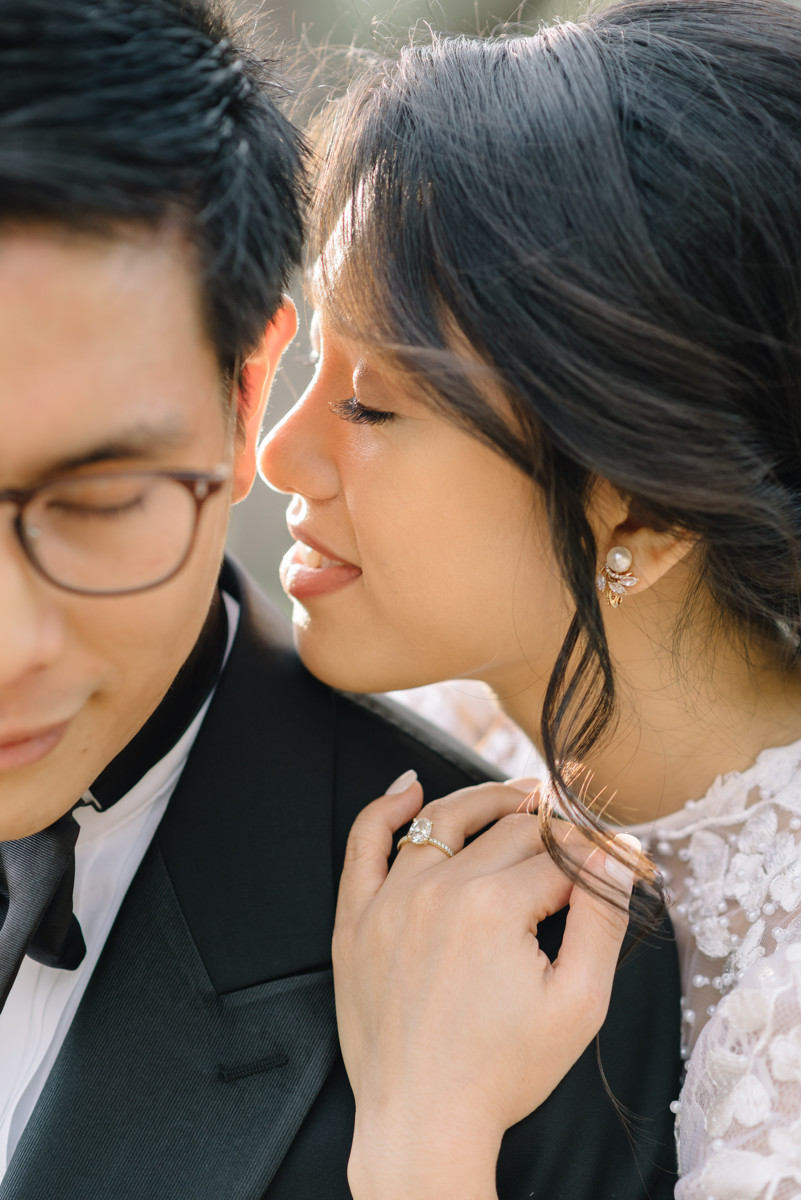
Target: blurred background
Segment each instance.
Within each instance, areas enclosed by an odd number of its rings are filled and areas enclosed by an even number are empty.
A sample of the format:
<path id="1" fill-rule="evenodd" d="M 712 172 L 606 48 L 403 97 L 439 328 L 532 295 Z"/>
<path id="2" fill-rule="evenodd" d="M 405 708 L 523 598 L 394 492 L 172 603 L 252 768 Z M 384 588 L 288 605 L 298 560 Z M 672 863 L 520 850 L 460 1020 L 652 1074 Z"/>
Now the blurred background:
<path id="1" fill-rule="evenodd" d="M 292 60 L 297 44 L 378 47 L 390 41 L 403 42 L 412 26 L 429 24 L 434 30 L 458 33 L 485 34 L 509 21 L 533 25 L 559 17 L 570 19 L 586 6 L 586 0 L 530 0 L 526 3 L 505 7 L 504 0 L 398 0 L 393 4 L 380 0 L 285 0 L 284 5 L 256 10 L 251 0 L 238 0 L 236 6 L 242 15 L 255 22 L 260 36 L 284 48 L 286 59 Z M 249 498 L 234 509 L 229 538 L 229 549 L 244 563 L 273 599 L 289 611 L 277 578 L 277 565 L 290 542 L 285 523 L 287 497 L 271 492 L 259 478 Z M 282 368 L 271 396 L 265 428 L 279 420 L 304 391 L 312 374 L 306 317 L 299 287 L 294 293 L 300 316 L 299 336 L 284 356 Z"/>

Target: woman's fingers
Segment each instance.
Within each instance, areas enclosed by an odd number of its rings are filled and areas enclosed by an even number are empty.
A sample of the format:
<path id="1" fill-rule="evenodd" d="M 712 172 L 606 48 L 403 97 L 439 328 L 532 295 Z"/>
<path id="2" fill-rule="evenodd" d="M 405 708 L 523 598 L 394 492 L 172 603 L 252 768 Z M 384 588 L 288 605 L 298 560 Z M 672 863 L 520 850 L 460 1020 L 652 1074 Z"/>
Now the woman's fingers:
<path id="1" fill-rule="evenodd" d="M 564 908 L 571 900 L 575 882 L 544 852 L 519 856 L 519 860 L 507 866 L 497 866 L 498 855 L 477 855 L 470 872 L 476 886 L 472 890 L 481 904 L 482 880 L 486 882 L 486 894 L 510 916 L 523 917 L 533 933 L 540 921 Z M 573 827 L 565 825 L 560 830 L 563 847 L 576 869 L 601 891 L 599 913 L 605 918 L 605 908 L 627 909 L 630 896 L 630 873 L 582 836 Z M 464 851 L 465 859 L 474 848 L 480 852 L 479 841 L 487 845 L 495 838 L 499 841 L 510 818 L 505 818 Z M 622 835 L 617 841 L 625 850 L 629 843 L 640 844 L 628 835 Z M 623 933 L 628 919 L 624 911 Z M 608 860 L 612 874 L 604 865 Z M 612 937 L 619 936 L 616 927 Z M 465 880 L 455 880 L 456 885 Z"/>
<path id="2" fill-rule="evenodd" d="M 539 922 L 562 909 L 568 904 L 573 888 L 573 882 L 557 865 L 546 852 L 522 859 L 505 869 L 480 875 L 492 889 L 498 901 L 508 914 L 535 933 Z"/>
<path id="3" fill-rule="evenodd" d="M 524 864 L 544 854 L 544 846 L 536 814 L 514 813 L 501 818 L 466 847 L 460 856 L 460 867 L 472 874 L 482 874 L 498 872 L 513 868 L 517 864 Z M 566 820 L 556 819 L 551 822 L 551 834 L 578 870 L 594 847 L 578 828 Z"/>
<path id="4" fill-rule="evenodd" d="M 493 823 L 516 815 L 519 829 L 520 852 L 526 855 L 539 851 L 542 847 L 535 817 L 523 810 L 530 787 L 524 791 L 514 786 L 490 782 L 457 791 L 426 804 L 418 815 L 416 820 L 431 822 L 430 837 L 444 844 L 456 855 L 463 850 L 465 840 Z M 402 845 L 392 875 L 407 877 L 428 869 L 442 862 L 444 852 L 436 846 L 409 840 Z M 511 831 L 506 830 L 507 843 Z"/>
<path id="5" fill-rule="evenodd" d="M 387 861 L 396 838 L 395 831 L 417 813 L 419 819 L 432 822 L 430 836 L 450 848 L 456 855 L 464 845 L 465 839 L 504 817 L 511 818 L 512 823 L 501 831 L 493 824 L 491 840 L 476 855 L 475 869 L 486 871 L 497 869 L 543 849 L 536 818 L 524 813 L 513 816 L 526 803 L 537 782 L 531 779 L 515 780 L 508 784 L 488 783 L 463 789 L 429 803 L 418 813 L 423 794 L 414 772 L 410 770 L 389 786 L 386 794 L 365 807 L 355 821 L 349 837 L 339 894 L 338 918 L 340 926 L 363 911 L 381 886 L 387 876 Z M 410 841 L 405 844 L 393 870 L 393 879 L 408 878 L 443 862 L 444 852 L 435 846 Z"/>
<path id="6" fill-rule="evenodd" d="M 529 809 L 539 786 L 536 780 L 511 780 L 504 784 L 487 783 L 458 791 L 425 805 L 417 815 L 417 821 L 430 822 L 421 833 L 453 850 L 450 870 L 461 875 L 478 875 L 502 871 L 543 852 L 544 848 L 537 815 Z M 405 880 L 443 864 L 443 850 L 436 845 L 418 842 L 407 836 L 401 847 L 389 880 Z M 579 868 L 594 846 L 570 822 L 556 819 L 551 824 L 552 833 Z M 475 834 L 480 835 L 466 846 L 464 841 Z"/>
<path id="7" fill-rule="evenodd" d="M 358 916 L 375 896 L 387 876 L 389 856 L 392 850 L 396 830 L 406 822 L 419 809 L 423 794 L 415 772 L 410 769 L 391 784 L 384 795 L 366 806 L 358 815 L 349 835 L 340 883 L 337 910 L 337 924 L 348 921 Z"/>
<path id="8" fill-rule="evenodd" d="M 633 871 L 611 855 L 596 848 L 587 859 L 583 869 L 588 879 L 602 894 L 596 894 L 577 884 L 572 890 L 565 932 L 559 953 L 554 965 L 554 984 L 575 1002 L 578 996 L 584 1001 L 576 1007 L 577 1014 L 588 1023 L 590 1038 L 600 1028 L 607 1010 L 614 974 L 629 920 L 628 908 L 633 884 Z M 617 850 L 634 865 L 641 851 L 639 840 L 631 835 L 617 835 Z"/>
<path id="9" fill-rule="evenodd" d="M 573 885 L 543 852 L 543 844 L 536 816 L 520 810 L 535 781 L 513 781 L 514 785 L 487 783 L 464 789 L 426 804 L 418 813 L 423 792 L 413 772 L 407 772 L 380 797 L 361 812 L 351 830 L 340 887 L 338 917 L 340 929 L 358 919 L 387 879 L 387 861 L 397 837 L 396 830 L 417 813 L 417 820 L 430 821 L 430 836 L 453 850 L 454 856 L 449 866 L 442 850 L 434 845 L 405 842 L 390 875 L 389 886 L 402 887 L 430 869 L 446 867 L 454 880 L 485 876 L 495 876 L 493 886 L 496 891 L 508 885 L 510 897 L 527 904 L 534 922 L 566 905 Z M 553 821 L 552 831 L 579 870 L 593 851 L 593 847 L 569 822 Z M 608 875 L 598 883 L 602 892 L 611 885 Z M 465 838 L 486 830 L 465 848 Z M 519 881 L 512 870 L 519 865 L 522 872 Z M 603 863 L 604 857 L 599 851 L 596 858 Z"/>

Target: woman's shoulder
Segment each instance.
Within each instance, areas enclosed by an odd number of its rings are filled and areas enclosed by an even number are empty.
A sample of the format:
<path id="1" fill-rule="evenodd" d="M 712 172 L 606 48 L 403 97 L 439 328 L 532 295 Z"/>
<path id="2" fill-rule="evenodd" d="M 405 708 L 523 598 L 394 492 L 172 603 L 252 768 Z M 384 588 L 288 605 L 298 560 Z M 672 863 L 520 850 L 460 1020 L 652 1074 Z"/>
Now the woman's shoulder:
<path id="1" fill-rule="evenodd" d="M 753 965 L 774 954 L 801 908 L 801 743 L 764 752 L 751 769 L 719 777 L 704 797 L 654 825 L 647 836 L 640 831 L 658 864 L 673 898 L 671 910 L 682 966 L 684 1010 L 683 1041 L 689 1052 L 722 999 L 734 989 Z"/>

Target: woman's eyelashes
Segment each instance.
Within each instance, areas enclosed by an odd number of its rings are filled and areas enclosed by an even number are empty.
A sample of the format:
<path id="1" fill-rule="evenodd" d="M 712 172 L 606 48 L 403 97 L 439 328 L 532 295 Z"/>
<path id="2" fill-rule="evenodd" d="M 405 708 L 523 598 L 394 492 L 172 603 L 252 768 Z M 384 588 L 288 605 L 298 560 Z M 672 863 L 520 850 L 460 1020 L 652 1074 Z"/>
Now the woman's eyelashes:
<path id="1" fill-rule="evenodd" d="M 337 401 L 330 401 L 329 406 L 330 410 L 343 419 L 352 423 L 361 424 L 381 425 L 393 419 L 396 414 L 373 408 L 367 407 L 358 401 L 354 395 L 346 399 Z"/>

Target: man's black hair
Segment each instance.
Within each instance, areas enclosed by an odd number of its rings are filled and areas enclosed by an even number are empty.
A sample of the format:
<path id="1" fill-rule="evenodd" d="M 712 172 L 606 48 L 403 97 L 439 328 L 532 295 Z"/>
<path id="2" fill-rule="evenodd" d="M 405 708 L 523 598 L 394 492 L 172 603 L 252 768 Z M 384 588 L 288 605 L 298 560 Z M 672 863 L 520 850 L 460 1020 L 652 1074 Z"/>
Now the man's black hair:
<path id="1" fill-rule="evenodd" d="M 203 283 L 208 329 L 224 368 L 256 344 L 302 251 L 303 141 L 275 104 L 279 90 L 270 65 L 239 45 L 220 3 L 209 0 L 0 0 L 0 223 L 53 221 L 72 229 L 113 233 L 121 223 L 179 223 L 196 249 Z"/>

